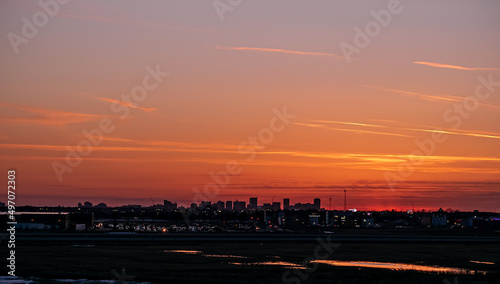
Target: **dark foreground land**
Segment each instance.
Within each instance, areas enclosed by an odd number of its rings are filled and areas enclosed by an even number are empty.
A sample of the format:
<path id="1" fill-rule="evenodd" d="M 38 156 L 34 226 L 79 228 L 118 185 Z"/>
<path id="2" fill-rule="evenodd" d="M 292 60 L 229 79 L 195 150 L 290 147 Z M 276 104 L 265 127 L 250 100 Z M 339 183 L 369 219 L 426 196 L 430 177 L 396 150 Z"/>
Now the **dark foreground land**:
<path id="1" fill-rule="evenodd" d="M 464 275 L 366 268 L 329 266 L 324 264 L 316 265 L 309 264 L 310 269 L 292 270 L 292 268 L 275 265 L 249 265 L 256 262 L 271 263 L 283 262 L 301 264 L 308 258 L 314 258 L 314 252 L 320 245 L 316 242 L 201 242 L 195 243 L 154 244 L 150 245 L 117 245 L 112 243 L 75 246 L 75 244 L 31 245 L 25 243 L 16 248 L 16 271 L 18 276 L 33 276 L 48 279 L 113 279 L 122 274 L 122 267 L 126 269 L 127 280 L 162 283 L 402 283 L 500 283 L 500 275 L 494 271 L 500 271 L 500 245 L 496 243 L 390 243 L 350 242 L 342 243 L 329 255 L 329 259 L 339 260 L 389 262 L 464 268 L 472 270 L 490 271 L 486 274 Z M 2 245 L 1 254 L 7 256 L 6 246 Z M 200 251 L 192 254 L 171 250 Z M 4 276 L 7 270 L 4 265 L 1 272 Z M 485 262 L 475 263 L 470 260 Z M 321 249 L 322 256 L 326 250 Z M 231 255 L 224 258 L 220 255 Z"/>

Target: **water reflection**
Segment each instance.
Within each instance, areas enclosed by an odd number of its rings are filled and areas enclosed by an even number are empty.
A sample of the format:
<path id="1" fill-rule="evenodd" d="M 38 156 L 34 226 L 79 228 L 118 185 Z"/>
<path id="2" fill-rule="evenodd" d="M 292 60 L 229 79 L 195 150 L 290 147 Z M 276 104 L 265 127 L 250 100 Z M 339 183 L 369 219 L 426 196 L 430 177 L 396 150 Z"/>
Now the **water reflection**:
<path id="1" fill-rule="evenodd" d="M 408 270 L 422 272 L 445 273 L 456 274 L 473 275 L 478 274 L 483 275 L 487 273 L 487 271 L 465 269 L 463 268 L 432 266 L 417 264 L 383 262 L 353 261 L 325 260 L 315 260 L 310 263 L 326 264 L 332 266 L 353 267 L 372 268 L 396 270 Z M 277 260 L 271 260 L 273 261 L 257 262 L 228 262 L 232 265 L 249 266 L 279 266 L 288 269 L 306 269 L 305 265 L 295 263 Z M 219 258 L 228 258 L 247 259 L 250 257 L 226 254 L 205 254 L 201 251 L 193 250 L 164 250 L 164 252 L 173 253 L 181 253 L 193 255 L 199 255 L 204 257 Z M 494 265 L 494 262 L 490 262 L 473 260 L 468 261 L 472 263 Z M 279 259 L 280 257 L 274 255 L 273 259 Z"/>
<path id="2" fill-rule="evenodd" d="M 192 250 L 163 250 L 164 252 L 171 253 L 180 253 L 192 255 L 200 255 L 204 257 L 221 258 L 239 258 L 243 259 L 248 257 L 235 255 L 221 254 L 203 254 L 203 252 L 202 251 Z"/>
<path id="3" fill-rule="evenodd" d="M 432 266 L 418 265 L 402 263 L 373 262 L 357 261 L 347 261 L 325 260 L 316 260 L 312 263 L 317 263 L 330 265 L 335 266 L 353 267 L 376 268 L 382 269 L 401 270 L 410 270 L 422 272 L 435 272 L 457 274 L 468 274 L 472 275 L 477 274 L 485 274 L 488 272 L 484 271 L 471 270 L 460 268 L 446 267 Z"/>
<path id="4" fill-rule="evenodd" d="M 482 264 L 494 265 L 495 264 L 494 262 L 478 261 L 473 260 L 469 260 L 469 262 L 473 263 Z"/>
<path id="5" fill-rule="evenodd" d="M 221 258 L 244 258 L 242 259 L 248 258 L 244 256 L 232 255 L 227 255 L 211 254 L 203 254 L 204 257 L 208 257 Z"/>
<path id="6" fill-rule="evenodd" d="M 306 269 L 306 267 L 302 265 L 294 263 L 282 261 L 270 261 L 266 262 L 261 262 L 241 263 L 237 263 L 233 262 L 228 264 L 237 265 L 238 265 L 245 266 L 243 265 L 252 266 L 280 266 L 287 269 Z"/>
<path id="7" fill-rule="evenodd" d="M 164 252 L 172 252 L 176 253 L 193 254 L 199 254 L 203 253 L 201 251 L 191 250 L 164 250 Z"/>

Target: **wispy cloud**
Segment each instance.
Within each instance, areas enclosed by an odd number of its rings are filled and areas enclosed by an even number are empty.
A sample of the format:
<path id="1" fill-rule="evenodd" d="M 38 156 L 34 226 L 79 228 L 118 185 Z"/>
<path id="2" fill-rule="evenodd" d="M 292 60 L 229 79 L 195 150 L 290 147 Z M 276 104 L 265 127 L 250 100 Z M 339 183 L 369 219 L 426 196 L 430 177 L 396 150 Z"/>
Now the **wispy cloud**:
<path id="1" fill-rule="evenodd" d="M 138 109 L 147 112 L 149 112 L 158 110 L 157 108 L 153 108 L 145 107 L 138 106 L 132 103 L 125 102 L 120 100 L 113 99 L 105 97 L 97 97 L 96 99 L 107 102 L 116 103 L 120 105 L 121 106 Z"/>
<path id="2" fill-rule="evenodd" d="M 63 156 L 32 156 L 14 155 L 10 155 L 8 156 L 0 156 L 5 160 L 11 160 L 16 161 L 20 160 L 31 161 L 42 161 L 47 160 L 52 161 L 57 160 L 61 160 L 65 161 L 67 157 Z M 120 157 L 120 158 L 98 157 L 81 157 L 81 159 L 91 161 L 96 161 L 127 162 L 131 162 L 136 163 L 139 161 L 149 162 L 150 160 L 134 158 L 124 158 Z"/>
<path id="3" fill-rule="evenodd" d="M 390 92 L 400 94 L 407 96 L 413 96 L 423 100 L 429 101 L 456 102 L 462 102 L 466 99 L 465 97 L 453 96 L 440 96 L 424 94 L 410 91 L 399 90 L 397 89 L 386 88 L 374 86 L 369 86 L 368 84 L 367 88 L 376 89 Z M 494 105 L 482 103 L 477 103 L 481 106 L 492 108 L 499 110 L 500 110 L 500 107 Z"/>
<path id="4" fill-rule="evenodd" d="M 292 124 L 303 126 L 319 128 L 335 131 L 352 132 L 360 134 L 365 134 L 384 135 L 388 136 L 407 137 L 413 137 L 415 136 L 411 136 L 402 134 L 394 133 L 390 133 L 378 131 L 372 131 L 356 129 L 342 128 L 336 128 L 328 127 L 324 125 L 316 124 L 302 123 L 296 122 Z M 331 124 L 340 124 L 360 126 L 377 127 L 385 127 L 383 126 L 365 124 L 353 123 L 346 122 L 328 121 L 323 121 L 319 120 L 321 121 L 312 121 L 315 122 L 321 122 Z"/>
<path id="5" fill-rule="evenodd" d="M 348 153 L 326 152 L 297 151 L 277 150 L 269 149 L 260 151 L 260 154 L 268 156 L 278 156 L 301 157 L 335 160 L 339 160 L 343 163 L 353 164 L 357 160 L 356 165 L 360 162 L 379 163 L 398 163 L 415 157 L 415 155 L 403 154 L 384 154 L 362 153 Z M 92 151 L 103 152 L 181 152 L 206 153 L 218 153 L 233 154 L 240 153 L 237 149 L 237 145 L 226 145 L 232 147 L 232 150 L 222 150 L 217 147 L 206 149 L 209 147 L 195 144 L 185 147 L 180 147 L 176 148 L 170 147 L 112 146 L 95 146 Z M 494 157 L 451 156 L 430 156 L 425 155 L 420 156 L 427 161 L 442 162 L 500 162 L 500 158 Z M 35 150 L 62 152 L 67 152 L 67 146 L 63 145 L 24 144 L 0 144 L 0 149 Z M 171 142 L 175 144 L 180 142 Z"/>
<path id="6" fill-rule="evenodd" d="M 375 86 L 364 86 L 368 88 L 381 90 L 405 95 L 410 96 L 415 96 L 425 100 L 432 101 L 439 101 L 437 100 L 450 101 L 459 102 L 463 100 L 464 99 L 461 100 L 457 98 L 445 97 L 430 95 L 415 92 L 400 90 L 388 88 L 379 87 Z"/>
<path id="7" fill-rule="evenodd" d="M 500 133 L 485 134 L 462 130 L 459 132 L 452 130 L 447 129 L 443 130 L 431 129 L 420 129 L 404 128 L 400 128 L 400 129 L 416 131 L 425 132 L 436 133 L 440 133 L 453 135 L 466 136 L 476 137 L 485 138 L 500 139 Z"/>
<path id="8" fill-rule="evenodd" d="M 293 54 L 302 55 L 323 56 L 332 57 L 336 59 L 337 60 L 344 60 L 344 57 L 341 56 L 336 54 L 331 53 L 313 52 L 298 51 L 282 49 L 263 48 L 249 47 L 233 47 L 217 46 L 216 49 L 226 50 L 243 51 L 248 51 L 267 52 L 278 53 Z"/>
<path id="9" fill-rule="evenodd" d="M 315 120 L 315 121 L 324 123 L 337 124 L 350 125 L 357 126 L 374 127 L 383 128 L 387 126 L 376 125 L 363 123 L 352 122 L 334 121 L 319 120 Z"/>
<path id="10" fill-rule="evenodd" d="M 403 135 L 405 134 L 386 132 L 376 131 L 371 131 L 355 129 L 333 128 L 323 125 L 317 124 L 318 122 L 328 124 L 337 124 L 348 125 L 371 128 L 384 128 L 388 130 L 398 131 L 398 130 L 419 132 L 438 133 L 453 135 L 495 139 L 500 139 L 500 133 L 477 131 L 466 130 L 448 129 L 437 129 L 430 127 L 427 129 L 423 128 L 407 127 L 394 127 L 383 125 L 368 124 L 355 122 L 332 121 L 322 120 L 311 120 L 313 124 L 309 123 L 293 123 L 301 126 L 311 127 L 322 128 L 329 130 L 336 131 L 340 131 L 360 133 L 382 135 L 396 136 L 405 137 L 412 137 L 414 136 Z"/>
<path id="11" fill-rule="evenodd" d="M 81 113 L 45 109 L 28 106 L 12 104 L 0 102 L 0 108 L 17 110 L 22 113 L 16 112 L 16 116 L 12 116 L 0 115 L 0 121 L 4 121 L 14 123 L 32 124 L 53 125 L 63 125 L 98 120 L 106 116 L 104 115 Z"/>
<path id="12" fill-rule="evenodd" d="M 314 127 L 321 128 L 325 126 L 321 124 L 319 124 L 306 123 L 298 122 L 294 122 L 293 124 L 301 126 Z"/>
<path id="13" fill-rule="evenodd" d="M 455 65 L 446 64 L 430 62 L 420 61 L 416 61 L 412 63 L 419 64 L 433 67 L 440 68 L 444 68 L 453 69 L 470 71 L 489 70 L 499 70 L 499 68 L 474 68 L 466 67 Z"/>
<path id="14" fill-rule="evenodd" d="M 476 173 L 500 173 L 500 157 L 476 156 L 437 156 L 379 153 L 319 152 L 276 149 L 264 149 L 258 152 L 262 157 L 259 161 L 241 162 L 252 166 L 303 167 L 339 167 L 349 169 L 357 169 L 381 171 L 392 171 L 397 170 L 401 163 L 408 160 L 417 158 L 426 162 L 424 166 L 418 167 L 418 172 L 446 173 L 451 172 Z M 89 160 L 104 161 L 130 161 L 130 157 L 135 157 L 137 153 L 158 153 L 147 159 L 151 161 L 172 162 L 187 162 L 220 164 L 227 163 L 227 159 L 223 159 L 224 155 L 230 155 L 233 160 L 235 155 L 242 154 L 237 145 L 225 144 L 205 144 L 169 141 L 147 141 L 119 138 L 114 141 L 123 143 L 115 146 L 96 146 L 92 150 L 101 155 Z M 68 152 L 66 145 L 20 144 L 0 144 L 0 149 L 17 150 L 40 150 L 40 155 L 31 155 L 18 159 L 31 160 L 63 159 L 63 155 L 58 158 L 51 157 L 47 158 L 47 152 Z M 162 153 L 184 153 L 193 155 L 176 155 L 167 159 Z M 10 154 L 2 157 L 4 159 L 11 159 L 19 156 Z M 120 155 L 110 154 L 119 152 L 131 155 Z M 136 144 L 126 146 L 131 143 Z"/>
<path id="15" fill-rule="evenodd" d="M 121 138 L 111 137 L 104 137 L 103 139 L 107 141 L 122 142 L 129 142 L 137 145 L 152 146 L 164 147 L 181 148 L 194 148 L 205 149 L 226 150 L 232 150 L 236 149 L 237 145 L 229 144 L 206 143 L 186 142 L 171 141 L 159 140 L 138 140 Z"/>
<path id="16" fill-rule="evenodd" d="M 304 182 L 300 184 L 283 181 L 274 184 L 257 182 L 253 183 L 237 184 L 233 185 L 233 188 L 246 189 L 290 189 L 295 190 L 314 189 L 323 191 L 331 194 L 331 189 L 348 189 L 350 188 L 358 190 L 389 189 L 391 188 L 386 181 L 380 180 L 363 180 L 353 184 L 345 183 L 347 184 L 309 183 Z M 437 193 L 446 190 L 448 191 L 443 194 L 445 196 L 456 191 L 463 191 L 463 193 L 467 193 L 470 188 L 481 191 L 488 192 L 500 187 L 500 181 L 410 181 L 412 180 L 405 182 L 405 187 L 413 190 L 411 192 L 420 193 L 424 196 L 430 193 Z M 373 194 L 381 194 L 381 192 L 374 191 Z M 389 192 L 387 193 L 393 195 L 393 193 Z"/>

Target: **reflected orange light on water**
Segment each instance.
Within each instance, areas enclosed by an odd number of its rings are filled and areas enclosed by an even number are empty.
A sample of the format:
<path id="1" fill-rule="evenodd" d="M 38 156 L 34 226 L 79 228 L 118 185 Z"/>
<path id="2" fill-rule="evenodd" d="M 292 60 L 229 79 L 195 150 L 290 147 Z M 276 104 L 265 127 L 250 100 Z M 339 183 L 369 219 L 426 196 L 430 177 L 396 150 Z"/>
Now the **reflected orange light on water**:
<path id="1" fill-rule="evenodd" d="M 430 266 L 419 265 L 400 263 L 375 262 L 355 261 L 347 261 L 325 260 L 316 260 L 311 263 L 328 264 L 326 265 L 349 267 L 355 267 L 374 268 L 396 270 L 410 270 L 424 272 L 436 272 L 440 273 L 463 274 L 473 275 L 476 274 L 481 274 L 483 275 L 487 273 L 486 271 L 477 271 L 459 268 L 448 267 Z"/>
<path id="2" fill-rule="evenodd" d="M 164 250 L 164 252 L 172 252 L 176 253 L 193 254 L 199 254 L 203 253 L 201 251 L 191 250 Z"/>
<path id="3" fill-rule="evenodd" d="M 203 254 L 204 257 L 222 258 L 248 258 L 244 256 L 231 255 L 227 255 L 211 254 Z"/>
<path id="4" fill-rule="evenodd" d="M 239 265 L 258 266 L 280 266 L 287 269 L 306 269 L 306 267 L 302 265 L 294 263 L 282 261 L 270 261 L 266 262 L 262 262 L 242 263 L 238 263 L 234 262 L 229 264 L 235 265 Z"/>
<path id="5" fill-rule="evenodd" d="M 494 262 L 478 261 L 473 260 L 469 260 L 469 262 L 473 263 L 482 264 L 494 265 L 495 264 Z"/>

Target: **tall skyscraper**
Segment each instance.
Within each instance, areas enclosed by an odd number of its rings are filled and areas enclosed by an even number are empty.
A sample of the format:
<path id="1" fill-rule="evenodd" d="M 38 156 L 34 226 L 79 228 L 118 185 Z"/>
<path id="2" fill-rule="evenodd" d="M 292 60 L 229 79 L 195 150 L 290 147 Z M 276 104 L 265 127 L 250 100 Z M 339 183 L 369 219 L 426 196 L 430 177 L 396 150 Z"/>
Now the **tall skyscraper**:
<path id="1" fill-rule="evenodd" d="M 256 210 L 258 205 L 257 204 L 257 197 L 251 197 L 249 200 L 249 209 L 252 210 Z"/>
<path id="2" fill-rule="evenodd" d="M 233 202 L 231 201 L 226 201 L 226 204 L 225 209 L 229 211 L 231 211 L 233 208 Z"/>
<path id="3" fill-rule="evenodd" d="M 234 210 L 237 211 L 245 211 L 246 207 L 246 202 L 242 201 L 235 201 L 234 204 Z"/>
<path id="4" fill-rule="evenodd" d="M 289 198 L 285 198 L 284 200 L 283 198 L 283 208 L 284 210 L 288 210 L 290 205 L 290 200 Z"/>
<path id="5" fill-rule="evenodd" d="M 319 198 L 315 198 L 314 201 L 314 209 L 319 210 L 321 207 L 321 200 Z"/>

